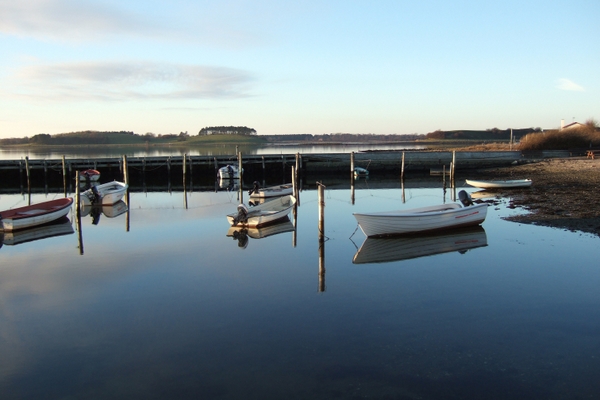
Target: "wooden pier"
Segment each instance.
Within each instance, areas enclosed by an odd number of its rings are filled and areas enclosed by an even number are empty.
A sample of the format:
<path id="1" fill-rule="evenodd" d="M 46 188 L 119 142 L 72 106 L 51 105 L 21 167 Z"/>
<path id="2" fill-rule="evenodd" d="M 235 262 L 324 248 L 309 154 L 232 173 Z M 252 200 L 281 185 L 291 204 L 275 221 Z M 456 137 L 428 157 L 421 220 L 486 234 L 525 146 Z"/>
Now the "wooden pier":
<path id="1" fill-rule="evenodd" d="M 66 181 L 72 181 L 77 170 L 96 169 L 102 172 L 102 181 L 123 180 L 125 173 L 129 173 L 130 186 L 165 186 L 167 181 L 181 182 L 185 179 L 204 186 L 214 185 L 217 169 L 229 164 L 234 165 L 242 164 L 244 169 L 244 182 L 267 180 L 272 181 L 290 180 L 293 167 L 299 180 L 314 181 L 327 177 L 343 176 L 351 171 L 351 166 L 363 167 L 369 170 L 371 176 L 399 176 L 404 173 L 423 172 L 428 173 L 432 169 L 450 168 L 451 162 L 459 170 L 505 166 L 520 162 L 523 157 L 519 151 L 486 152 L 416 151 L 369 151 L 355 153 L 254 155 L 208 156 L 120 157 L 89 159 L 76 158 L 0 160 L 0 190 L 20 188 L 22 193 L 26 187 L 29 192 L 34 188 L 63 187 Z"/>

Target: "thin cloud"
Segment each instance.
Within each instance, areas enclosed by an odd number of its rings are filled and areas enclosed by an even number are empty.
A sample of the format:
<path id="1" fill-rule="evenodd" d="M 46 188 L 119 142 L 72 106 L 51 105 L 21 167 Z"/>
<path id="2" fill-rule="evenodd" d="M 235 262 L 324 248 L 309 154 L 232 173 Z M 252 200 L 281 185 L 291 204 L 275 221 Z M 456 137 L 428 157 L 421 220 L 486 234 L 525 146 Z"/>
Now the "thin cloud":
<path id="1" fill-rule="evenodd" d="M 91 62 L 33 66 L 20 70 L 16 77 L 19 83 L 19 93 L 13 93 L 23 97 L 53 100 L 95 100 L 114 101 L 172 99 L 230 99 L 247 97 L 254 78 L 245 71 L 224 67 L 154 63 Z"/>
<path id="2" fill-rule="evenodd" d="M 32 37 L 45 40 L 52 39 L 66 39 L 72 41 L 80 41 L 99 38 L 104 36 L 128 33 L 138 35 L 160 35 L 164 31 L 159 24 L 142 19 L 138 15 L 99 3 L 68 0 L 36 0 L 18 1 L 2 0 L 0 4 L 0 33 L 24 37 Z"/>
<path id="3" fill-rule="evenodd" d="M 562 79 L 559 79 L 556 87 L 561 90 L 572 91 L 585 91 L 585 89 L 581 86 L 570 80 L 565 78 L 560 78 Z"/>

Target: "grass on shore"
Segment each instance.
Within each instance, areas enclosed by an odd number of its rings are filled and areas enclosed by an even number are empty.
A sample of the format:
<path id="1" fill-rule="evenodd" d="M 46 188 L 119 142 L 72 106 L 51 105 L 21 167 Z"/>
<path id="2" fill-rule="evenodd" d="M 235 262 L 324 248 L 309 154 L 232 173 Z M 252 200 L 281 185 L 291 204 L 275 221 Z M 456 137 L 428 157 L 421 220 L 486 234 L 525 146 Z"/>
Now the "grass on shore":
<path id="1" fill-rule="evenodd" d="M 591 127 L 586 126 L 581 128 L 576 128 L 565 130 L 556 130 L 539 133 L 528 134 L 521 139 L 519 146 L 519 150 L 523 151 L 544 150 L 561 150 L 600 147 L 600 131 Z"/>

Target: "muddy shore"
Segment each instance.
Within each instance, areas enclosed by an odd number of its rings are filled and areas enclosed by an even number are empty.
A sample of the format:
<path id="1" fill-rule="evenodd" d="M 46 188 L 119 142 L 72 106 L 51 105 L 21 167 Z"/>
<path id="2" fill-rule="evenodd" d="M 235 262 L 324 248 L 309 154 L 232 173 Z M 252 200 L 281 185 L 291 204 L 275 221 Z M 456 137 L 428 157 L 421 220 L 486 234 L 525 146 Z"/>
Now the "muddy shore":
<path id="1" fill-rule="evenodd" d="M 508 193 L 512 199 L 510 207 L 521 208 L 531 212 L 508 218 L 512 221 L 523 223 L 533 224 L 589 233 L 600 236 L 600 159 L 572 158 L 564 159 L 549 159 L 507 167 L 477 170 L 477 179 L 496 179 L 500 180 L 517 179 L 533 179 L 531 188 L 521 189 L 502 190 L 504 194 Z"/>

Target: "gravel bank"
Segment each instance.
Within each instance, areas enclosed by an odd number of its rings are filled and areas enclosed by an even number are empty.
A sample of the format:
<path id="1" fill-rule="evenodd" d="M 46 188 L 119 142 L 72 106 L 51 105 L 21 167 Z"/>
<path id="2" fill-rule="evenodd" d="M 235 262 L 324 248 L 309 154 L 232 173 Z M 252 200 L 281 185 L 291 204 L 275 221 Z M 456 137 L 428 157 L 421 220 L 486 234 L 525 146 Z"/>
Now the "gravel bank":
<path id="1" fill-rule="evenodd" d="M 508 167 L 480 170 L 473 179 L 533 179 L 531 188 L 509 190 L 512 197 L 511 207 L 527 209 L 532 213 L 507 218 L 512 221 L 566 229 L 572 231 L 580 231 L 600 236 L 600 159 L 595 160 L 582 158 L 569 158 L 565 159 L 552 159 Z"/>

